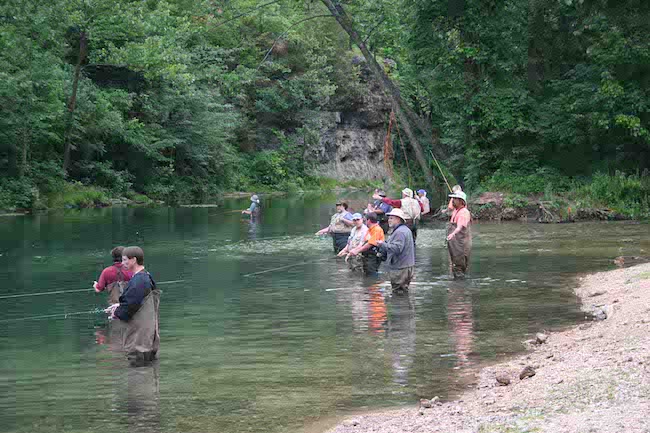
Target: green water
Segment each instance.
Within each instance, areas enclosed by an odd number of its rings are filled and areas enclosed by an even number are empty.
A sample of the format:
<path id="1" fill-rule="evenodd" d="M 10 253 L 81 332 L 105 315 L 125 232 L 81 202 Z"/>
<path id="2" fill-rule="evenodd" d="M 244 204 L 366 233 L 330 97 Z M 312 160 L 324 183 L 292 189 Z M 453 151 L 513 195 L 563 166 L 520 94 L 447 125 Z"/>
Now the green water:
<path id="1" fill-rule="evenodd" d="M 312 234 L 329 220 L 334 197 L 282 198 L 265 198 L 263 218 L 255 224 L 228 210 L 247 207 L 247 200 L 227 200 L 218 209 L 108 209 L 60 212 L 0 219 L 0 295 L 89 288 L 109 261 L 108 252 L 115 244 L 143 246 L 147 268 L 157 281 L 185 280 L 179 283 L 162 285 L 160 362 L 151 367 L 133 368 L 108 344 L 106 319 L 96 313 L 23 320 L 35 316 L 88 311 L 104 306 L 106 297 L 89 292 L 0 299 L 0 432 L 104 432 L 109 431 L 176 432 L 292 432 L 317 430 L 316 424 L 353 411 L 412 404 L 420 397 L 452 398 L 471 383 L 478 365 L 522 349 L 521 341 L 536 331 L 566 326 L 581 319 L 572 289 L 576 273 L 608 269 L 613 256 L 649 254 L 648 225 L 605 223 L 556 225 L 522 224 L 475 224 L 471 279 L 464 282 L 448 281 L 443 226 L 432 224 L 419 230 L 416 274 L 409 297 L 390 297 L 384 278 L 366 279 L 350 274 L 341 262 L 331 258 L 331 241 Z"/>

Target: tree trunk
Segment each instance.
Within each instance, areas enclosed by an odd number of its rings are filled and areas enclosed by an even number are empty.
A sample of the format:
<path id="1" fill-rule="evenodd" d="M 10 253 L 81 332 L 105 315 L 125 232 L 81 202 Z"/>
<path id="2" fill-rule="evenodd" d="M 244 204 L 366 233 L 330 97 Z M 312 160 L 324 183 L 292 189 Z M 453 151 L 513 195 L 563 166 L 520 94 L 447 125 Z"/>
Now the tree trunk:
<path id="1" fill-rule="evenodd" d="M 27 166 L 27 158 L 30 141 L 31 137 L 30 134 L 29 125 L 22 130 L 21 138 L 22 144 L 21 162 L 18 168 L 18 177 L 23 177 L 25 174 Z"/>
<path id="2" fill-rule="evenodd" d="M 417 160 L 424 172 L 429 184 L 437 191 L 440 187 L 433 182 L 433 175 L 430 167 L 422 148 L 410 125 L 415 123 L 426 137 L 431 137 L 432 133 L 431 128 L 426 125 L 402 100 L 400 92 L 396 85 L 390 79 L 372 55 L 357 32 L 353 29 L 351 20 L 343 9 L 342 5 L 336 4 L 331 0 L 321 0 L 343 29 L 349 34 L 350 38 L 360 49 L 365 58 L 372 73 L 382 87 L 385 93 L 391 98 L 394 111 L 401 121 L 401 125 L 407 135 L 415 154 Z M 445 154 L 440 147 L 435 147 L 434 152 L 439 155 L 440 159 L 445 159 Z"/>
<path id="3" fill-rule="evenodd" d="M 77 94 L 81 68 L 87 54 L 87 40 L 85 31 L 80 31 L 79 48 L 79 55 L 78 62 L 75 69 L 75 73 L 73 81 L 73 87 L 71 96 L 68 103 L 68 118 L 66 124 L 64 135 L 64 171 L 66 175 L 70 165 L 70 156 L 71 146 L 70 139 L 71 131 L 74 121 L 74 114 L 76 106 Z"/>

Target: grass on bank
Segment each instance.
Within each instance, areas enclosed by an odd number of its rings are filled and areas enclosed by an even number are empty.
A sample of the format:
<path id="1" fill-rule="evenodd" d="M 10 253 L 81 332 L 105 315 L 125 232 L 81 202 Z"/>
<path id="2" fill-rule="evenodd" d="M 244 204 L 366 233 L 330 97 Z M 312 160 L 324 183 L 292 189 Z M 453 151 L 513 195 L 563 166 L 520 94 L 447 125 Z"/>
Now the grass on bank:
<path id="1" fill-rule="evenodd" d="M 523 175 L 503 174 L 498 172 L 482 183 L 481 188 L 472 194 L 476 196 L 485 191 L 496 191 L 508 193 L 504 200 L 504 206 L 516 208 L 526 207 L 529 203 L 529 197 L 533 196 L 546 202 L 553 208 L 563 213 L 571 209 L 611 209 L 617 213 L 633 219 L 643 219 L 650 218 L 650 176 L 646 175 L 617 173 L 613 175 L 596 173 L 591 179 L 574 179 L 552 173 L 540 172 L 533 174 Z"/>

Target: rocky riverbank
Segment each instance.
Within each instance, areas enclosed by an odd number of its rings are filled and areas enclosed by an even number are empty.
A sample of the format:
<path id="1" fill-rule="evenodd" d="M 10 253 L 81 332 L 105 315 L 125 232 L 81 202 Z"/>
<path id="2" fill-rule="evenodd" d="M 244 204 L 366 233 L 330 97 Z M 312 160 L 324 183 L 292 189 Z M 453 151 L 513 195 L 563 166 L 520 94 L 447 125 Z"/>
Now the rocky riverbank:
<path id="1" fill-rule="evenodd" d="M 441 403 L 435 398 L 414 403 L 413 408 L 373 413 L 348 419 L 334 428 L 328 433 L 405 432 L 478 432 L 530 432 L 571 433 L 575 432 L 630 433 L 650 432 L 650 338 L 650 263 L 630 267 L 581 277 L 576 293 L 582 300 L 587 321 L 572 329 L 548 335 L 544 334 L 526 342 L 530 350 L 522 356 L 482 369 L 479 375 L 477 388 L 464 394 L 460 400 Z"/>

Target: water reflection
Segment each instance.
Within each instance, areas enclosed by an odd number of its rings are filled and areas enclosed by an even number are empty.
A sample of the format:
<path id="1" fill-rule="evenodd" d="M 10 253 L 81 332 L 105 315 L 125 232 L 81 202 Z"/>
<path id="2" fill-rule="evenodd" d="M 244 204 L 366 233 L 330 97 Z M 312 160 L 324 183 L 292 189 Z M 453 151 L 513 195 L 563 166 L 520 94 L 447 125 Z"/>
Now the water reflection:
<path id="1" fill-rule="evenodd" d="M 391 355 L 392 363 L 393 382 L 398 385 L 406 388 L 409 384 L 409 373 L 413 365 L 416 351 L 416 318 L 412 292 L 393 296 L 388 299 L 388 310 L 386 332 L 387 347 Z"/>
<path id="2" fill-rule="evenodd" d="M 113 417 L 119 418 L 118 424 L 128 426 L 128 433 L 156 433 L 161 432 L 160 405 L 160 376 L 158 360 L 144 366 L 134 366 L 129 364 L 122 349 L 122 332 L 124 328 L 122 323 L 118 321 L 112 321 L 105 327 L 95 329 L 95 341 L 101 347 L 99 359 L 101 365 L 107 365 L 110 378 L 110 386 L 112 390 L 111 411 Z"/>
<path id="3" fill-rule="evenodd" d="M 143 367 L 130 367 L 127 369 L 126 380 L 127 389 L 126 398 L 126 412 L 128 415 L 128 420 L 129 432 L 156 433 L 161 432 L 160 413 L 159 367 L 157 360 L 150 365 Z"/>
<path id="4" fill-rule="evenodd" d="M 472 300 L 471 292 L 467 287 L 458 285 L 452 285 L 448 291 L 447 304 L 447 317 L 451 340 L 453 341 L 454 351 L 456 358 L 455 370 L 470 364 L 469 356 L 473 350 L 474 326 Z"/>

